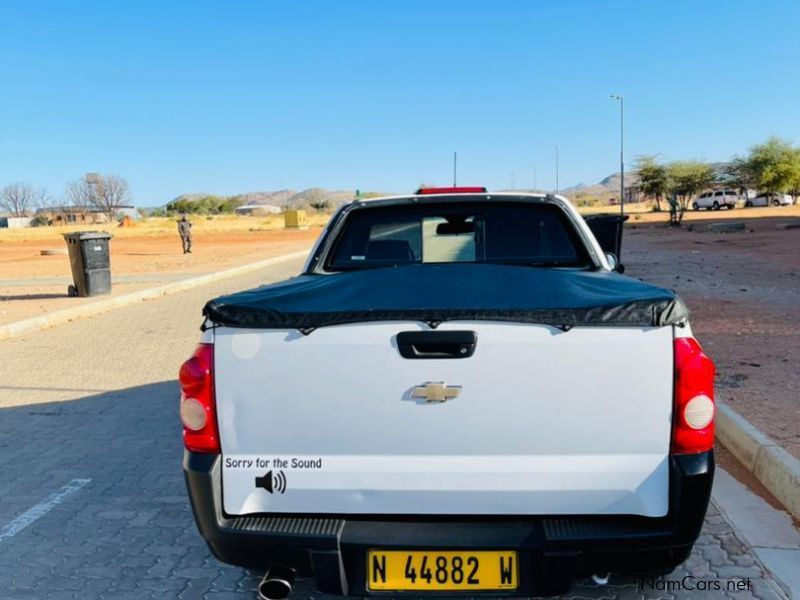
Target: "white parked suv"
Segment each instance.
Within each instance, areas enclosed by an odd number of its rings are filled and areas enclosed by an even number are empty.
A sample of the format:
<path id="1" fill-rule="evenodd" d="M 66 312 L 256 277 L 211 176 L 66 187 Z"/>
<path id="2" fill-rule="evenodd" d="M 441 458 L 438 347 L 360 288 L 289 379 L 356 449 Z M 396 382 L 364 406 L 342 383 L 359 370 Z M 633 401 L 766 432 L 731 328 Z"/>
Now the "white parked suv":
<path id="1" fill-rule="evenodd" d="M 575 577 L 625 572 L 669 572 L 688 557 L 704 520 L 714 473 L 714 365 L 691 334 L 687 308 L 675 293 L 620 274 L 585 220 L 563 196 L 488 192 L 481 188 L 427 188 L 410 195 L 351 202 L 335 212 L 300 274 L 285 281 L 213 299 L 206 306 L 201 344 L 180 371 L 185 476 L 196 522 L 211 550 L 221 561 L 268 571 L 258 589 L 262 597 L 274 600 L 289 595 L 295 574 L 311 576 L 322 593 L 416 597 L 428 593 L 540 596 L 567 593 Z"/>
<path id="2" fill-rule="evenodd" d="M 779 193 L 770 194 L 768 193 L 762 193 L 754 198 L 750 199 L 745 202 L 745 207 L 785 206 L 789 206 L 793 204 L 793 199 L 789 194 Z"/>
<path id="3" fill-rule="evenodd" d="M 702 194 L 696 198 L 692 205 L 693 210 L 707 209 L 718 210 L 721 208 L 734 208 L 739 200 L 739 194 L 734 190 L 719 190 L 707 192 Z"/>

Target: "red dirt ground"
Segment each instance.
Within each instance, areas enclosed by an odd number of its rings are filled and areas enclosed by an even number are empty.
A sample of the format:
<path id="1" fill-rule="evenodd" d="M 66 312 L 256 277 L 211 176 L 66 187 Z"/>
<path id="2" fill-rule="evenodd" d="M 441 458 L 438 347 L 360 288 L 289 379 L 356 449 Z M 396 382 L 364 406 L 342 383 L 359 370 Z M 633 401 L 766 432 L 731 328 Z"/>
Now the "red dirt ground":
<path id="1" fill-rule="evenodd" d="M 182 255 L 181 243 L 178 234 L 113 238 L 110 243 L 112 273 L 119 275 L 170 272 L 207 272 L 235 264 L 242 264 L 308 247 L 319 235 L 320 227 L 301 231 L 281 230 L 258 231 L 204 232 L 193 235 L 193 254 Z M 70 276 L 69 264 L 66 256 L 40 256 L 40 250 L 50 248 L 65 248 L 64 241 L 27 240 L 0 243 L 0 279 Z"/>
<path id="2" fill-rule="evenodd" d="M 113 296 L 151 287 L 185 276 L 215 271 L 272 257 L 308 249 L 319 234 L 320 227 L 299 231 L 288 230 L 213 232 L 201 232 L 193 235 L 193 253 L 184 255 L 178 234 L 112 238 L 110 243 L 112 278 L 133 275 L 143 276 L 140 281 L 116 281 L 111 289 Z M 65 255 L 42 256 L 39 250 L 49 248 L 64 248 L 63 239 L 49 240 L 5 241 L 0 245 L 0 323 L 8 323 L 93 301 L 97 298 L 68 298 L 66 283 L 55 283 L 45 278 L 71 279 L 69 260 Z"/>
<path id="3" fill-rule="evenodd" d="M 629 269 L 625 274 L 676 290 L 684 299 L 692 310 L 691 322 L 694 334 L 717 365 L 717 397 L 728 403 L 794 455 L 800 457 L 800 229 L 778 230 L 775 225 L 788 219 L 747 219 L 748 232 L 718 234 L 707 232 L 707 222 L 695 222 L 692 230 L 636 226 L 626 229 L 623 247 L 623 261 Z"/>

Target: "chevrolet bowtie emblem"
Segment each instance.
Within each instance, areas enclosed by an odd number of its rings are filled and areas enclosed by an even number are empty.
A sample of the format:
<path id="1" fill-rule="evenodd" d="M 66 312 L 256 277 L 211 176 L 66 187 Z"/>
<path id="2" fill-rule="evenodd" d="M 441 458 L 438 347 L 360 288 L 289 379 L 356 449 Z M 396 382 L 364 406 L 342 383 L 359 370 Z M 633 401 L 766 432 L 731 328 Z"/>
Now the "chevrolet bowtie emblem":
<path id="1" fill-rule="evenodd" d="M 443 382 L 428 382 L 423 385 L 415 387 L 412 393 L 412 397 L 417 398 L 423 398 L 430 403 L 440 403 L 458 397 L 461 390 L 461 386 L 448 386 Z"/>

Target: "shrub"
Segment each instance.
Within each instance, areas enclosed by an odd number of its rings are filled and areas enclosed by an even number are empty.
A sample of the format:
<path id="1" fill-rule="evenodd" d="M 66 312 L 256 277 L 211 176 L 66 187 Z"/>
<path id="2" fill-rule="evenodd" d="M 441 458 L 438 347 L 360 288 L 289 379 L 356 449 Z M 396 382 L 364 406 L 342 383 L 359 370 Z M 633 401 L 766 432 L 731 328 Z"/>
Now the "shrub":
<path id="1" fill-rule="evenodd" d="M 194 200 L 180 199 L 170 202 L 166 207 L 167 214 L 172 214 L 179 213 L 205 215 L 226 214 L 232 214 L 238 206 L 240 206 L 245 202 L 239 197 L 225 197 L 209 195 Z"/>

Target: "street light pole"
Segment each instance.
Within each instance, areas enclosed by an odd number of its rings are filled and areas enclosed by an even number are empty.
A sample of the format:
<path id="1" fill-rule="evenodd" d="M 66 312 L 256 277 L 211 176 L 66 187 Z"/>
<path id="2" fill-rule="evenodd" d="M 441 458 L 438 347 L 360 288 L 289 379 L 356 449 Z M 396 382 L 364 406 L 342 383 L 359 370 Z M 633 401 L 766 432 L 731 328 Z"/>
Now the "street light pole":
<path id="1" fill-rule="evenodd" d="M 559 192 L 559 148 L 558 144 L 550 144 L 555 150 L 555 155 L 556 177 L 556 194 L 560 193 Z"/>
<path id="2" fill-rule="evenodd" d="M 621 95 L 612 95 L 611 98 L 619 101 L 620 109 L 620 173 L 621 177 L 620 186 L 620 217 L 624 216 L 624 97 Z"/>

